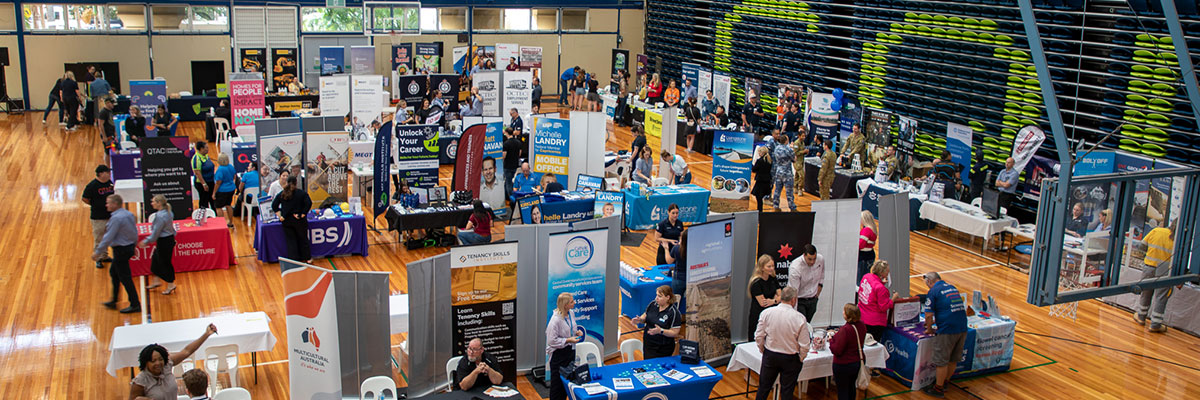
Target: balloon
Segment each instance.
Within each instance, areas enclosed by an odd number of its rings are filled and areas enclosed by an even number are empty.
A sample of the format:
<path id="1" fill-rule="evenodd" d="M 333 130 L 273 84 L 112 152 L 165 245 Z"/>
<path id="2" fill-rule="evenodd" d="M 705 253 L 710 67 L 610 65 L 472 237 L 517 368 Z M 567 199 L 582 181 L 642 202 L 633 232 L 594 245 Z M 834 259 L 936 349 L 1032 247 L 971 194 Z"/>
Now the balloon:
<path id="1" fill-rule="evenodd" d="M 833 111 L 839 111 L 842 106 L 843 105 L 841 100 L 836 98 L 831 102 L 830 107 Z"/>
<path id="2" fill-rule="evenodd" d="M 840 100 L 842 99 L 844 94 L 843 90 L 839 88 L 835 88 L 834 90 L 833 88 L 832 94 L 834 98 Z"/>

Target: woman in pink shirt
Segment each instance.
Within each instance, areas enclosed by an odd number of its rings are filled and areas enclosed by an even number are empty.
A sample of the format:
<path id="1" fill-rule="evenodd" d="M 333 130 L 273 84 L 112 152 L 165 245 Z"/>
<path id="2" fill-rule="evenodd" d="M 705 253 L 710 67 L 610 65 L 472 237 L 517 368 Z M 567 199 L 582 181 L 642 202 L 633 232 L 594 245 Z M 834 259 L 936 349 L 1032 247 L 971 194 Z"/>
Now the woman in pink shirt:
<path id="1" fill-rule="evenodd" d="M 865 274 L 860 282 L 857 293 L 862 322 L 866 325 L 866 331 L 874 337 L 877 342 L 881 340 L 887 324 L 888 313 L 898 295 L 890 292 L 886 285 L 890 270 L 887 261 L 881 260 L 874 262 L 869 273 Z"/>
<path id="2" fill-rule="evenodd" d="M 859 252 L 856 280 L 861 281 L 864 275 L 868 273 L 876 259 L 876 255 L 874 249 L 877 237 L 877 226 L 876 221 L 870 211 L 863 210 L 861 214 L 861 223 L 862 227 L 860 231 Z"/>

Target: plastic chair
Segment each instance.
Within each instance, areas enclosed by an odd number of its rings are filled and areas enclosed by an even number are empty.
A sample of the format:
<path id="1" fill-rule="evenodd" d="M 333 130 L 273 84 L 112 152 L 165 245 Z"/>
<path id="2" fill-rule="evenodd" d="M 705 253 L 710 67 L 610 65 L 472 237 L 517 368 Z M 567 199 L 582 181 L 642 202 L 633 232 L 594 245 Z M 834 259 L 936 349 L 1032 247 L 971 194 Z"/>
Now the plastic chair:
<path id="1" fill-rule="evenodd" d="M 231 128 L 230 121 L 225 118 L 218 117 L 214 119 L 214 128 L 218 140 L 218 144 L 223 143 L 229 139 L 229 132 Z"/>
<path id="2" fill-rule="evenodd" d="M 588 342 L 580 342 L 575 345 L 577 358 L 580 361 L 594 367 L 603 367 L 603 357 L 598 346 L 596 344 Z M 592 364 L 588 356 L 594 356 L 597 364 Z"/>
<path id="3" fill-rule="evenodd" d="M 622 342 L 621 341 L 620 350 L 622 358 L 622 362 L 629 362 L 636 361 L 636 356 L 635 351 L 643 351 L 644 346 L 642 341 L 638 339 L 629 339 Z"/>
<path id="4" fill-rule="evenodd" d="M 259 203 L 259 197 L 260 189 L 256 187 L 253 188 L 249 187 L 245 187 L 243 196 L 250 195 L 250 201 L 243 200 L 243 218 L 245 219 L 247 227 L 251 227 L 254 219 L 253 215 L 253 211 L 258 209 Z"/>
<path id="5" fill-rule="evenodd" d="M 453 388 L 453 374 L 461 360 L 464 356 L 457 356 L 449 359 L 446 364 L 445 368 L 448 388 L 448 391 Z"/>
<path id="6" fill-rule="evenodd" d="M 213 400 L 251 400 L 252 398 L 249 391 L 240 387 L 233 387 L 231 388 L 225 389 L 218 392 L 213 396 Z"/>
<path id="7" fill-rule="evenodd" d="M 227 373 L 229 377 L 229 387 L 234 388 L 238 386 L 237 374 L 239 349 L 237 345 L 231 344 L 230 345 L 214 346 L 208 347 L 205 352 L 204 361 L 204 367 L 211 377 L 210 384 L 211 391 L 218 394 L 220 391 L 218 375 L 222 373 Z"/>
<path id="8" fill-rule="evenodd" d="M 396 385 L 393 379 L 387 376 L 375 376 L 365 380 L 360 386 L 360 400 L 369 400 L 390 398 L 391 399 L 397 399 Z M 388 395 L 385 397 L 385 392 Z"/>

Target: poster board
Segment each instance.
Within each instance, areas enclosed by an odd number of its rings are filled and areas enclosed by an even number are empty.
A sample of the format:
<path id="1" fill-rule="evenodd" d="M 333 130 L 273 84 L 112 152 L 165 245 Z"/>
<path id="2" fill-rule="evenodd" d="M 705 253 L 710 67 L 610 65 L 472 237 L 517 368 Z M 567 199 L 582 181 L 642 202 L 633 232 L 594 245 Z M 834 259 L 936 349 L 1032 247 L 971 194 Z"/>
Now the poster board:
<path id="1" fill-rule="evenodd" d="M 482 99 L 483 108 L 483 116 L 490 117 L 494 117 L 501 116 L 502 100 L 502 92 L 501 71 L 479 71 L 472 76 L 474 87 L 478 88 L 479 95 Z"/>
<path id="2" fill-rule="evenodd" d="M 570 160 L 571 125 L 570 120 L 565 119 L 535 116 L 533 120 L 534 129 L 530 143 L 530 153 L 532 160 L 532 171 L 539 177 L 545 173 L 554 173 L 558 181 L 565 186 L 569 184 Z"/>
<path id="3" fill-rule="evenodd" d="M 302 133 L 292 133 L 268 136 L 258 136 L 258 156 L 267 171 L 260 177 L 260 193 L 268 193 L 271 183 L 277 181 L 282 171 L 288 171 L 291 176 L 299 177 L 303 164 L 303 150 L 304 138 Z"/>
<path id="4" fill-rule="evenodd" d="M 319 79 L 319 107 L 323 116 L 345 116 L 351 113 L 351 77 L 347 75 L 340 75 L 338 76 L 321 76 Z"/>
<path id="5" fill-rule="evenodd" d="M 254 132 L 254 121 L 266 117 L 265 106 L 265 83 L 260 79 L 254 80 L 230 80 L 230 104 L 233 121 L 229 121 L 233 129 L 243 133 Z"/>
<path id="6" fill-rule="evenodd" d="M 713 197 L 744 200 L 749 200 L 751 186 L 750 182 L 753 157 L 754 134 L 749 132 L 729 131 L 716 131 L 713 135 L 713 175 L 711 184 Z"/>
<path id="7" fill-rule="evenodd" d="M 297 52 L 296 48 L 277 48 L 272 50 L 271 55 L 272 58 L 271 63 L 272 88 L 277 91 L 282 89 L 286 89 L 286 85 L 291 81 L 299 77 L 297 66 Z"/>
<path id="8" fill-rule="evenodd" d="M 187 152 L 189 148 L 189 139 L 185 136 L 175 136 L 171 137 L 146 137 L 138 144 L 142 155 L 141 164 L 143 187 L 143 204 L 150 205 L 153 197 L 160 194 L 165 196 L 177 219 L 191 218 L 193 206 L 192 195 L 192 172 Z M 151 207 L 144 207 L 145 218 L 156 211 Z M 135 199 L 126 199 L 128 203 Z"/>

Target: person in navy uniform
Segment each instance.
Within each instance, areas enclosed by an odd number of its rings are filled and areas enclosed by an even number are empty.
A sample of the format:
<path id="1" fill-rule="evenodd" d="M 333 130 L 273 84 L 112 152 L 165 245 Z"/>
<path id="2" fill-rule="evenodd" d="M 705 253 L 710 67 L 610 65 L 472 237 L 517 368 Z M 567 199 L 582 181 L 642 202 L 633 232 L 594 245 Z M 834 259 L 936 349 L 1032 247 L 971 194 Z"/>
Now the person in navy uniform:
<path id="1" fill-rule="evenodd" d="M 657 287 L 655 301 L 649 304 L 645 312 L 631 320 L 635 324 L 645 323 L 643 330 L 643 337 L 644 347 L 643 354 L 645 360 L 671 356 L 675 350 L 675 339 L 679 337 L 682 324 L 682 316 L 675 303 L 674 293 L 670 286 L 665 285 Z"/>

